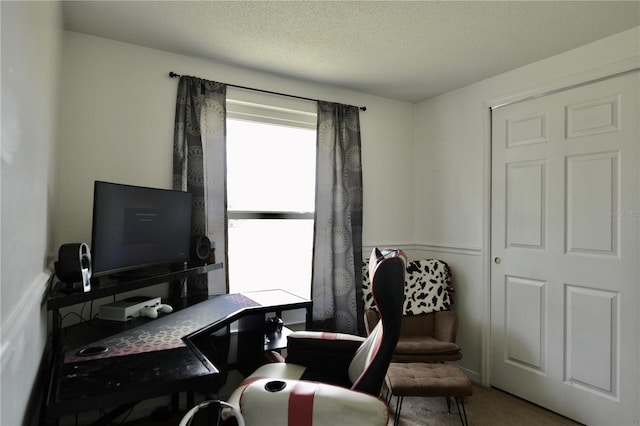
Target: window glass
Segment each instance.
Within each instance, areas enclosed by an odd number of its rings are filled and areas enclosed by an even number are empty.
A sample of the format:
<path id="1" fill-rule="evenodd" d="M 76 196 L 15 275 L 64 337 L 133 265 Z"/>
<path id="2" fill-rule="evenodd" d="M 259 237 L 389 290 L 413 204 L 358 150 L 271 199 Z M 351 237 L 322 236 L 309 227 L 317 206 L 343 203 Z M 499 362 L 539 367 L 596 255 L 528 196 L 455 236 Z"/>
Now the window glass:
<path id="1" fill-rule="evenodd" d="M 229 210 L 258 211 L 280 211 L 313 212 L 315 199 L 315 130 L 305 129 L 240 120 L 227 119 L 227 193 Z"/>
<path id="2" fill-rule="evenodd" d="M 310 112 L 301 113 L 299 122 L 294 111 L 277 109 L 278 117 L 271 113 L 276 110 L 262 109 L 255 105 L 242 104 L 242 115 L 233 109 L 235 104 L 231 101 L 228 105 L 227 132 L 227 192 L 229 289 L 231 293 L 273 289 L 283 289 L 304 298 L 310 298 L 315 195 L 316 141 L 315 127 L 310 124 Z"/>
<path id="3" fill-rule="evenodd" d="M 231 293 L 279 288 L 304 298 L 310 298 L 310 291 L 312 259 L 313 219 L 275 219 L 239 220 L 229 219 L 229 280 Z"/>

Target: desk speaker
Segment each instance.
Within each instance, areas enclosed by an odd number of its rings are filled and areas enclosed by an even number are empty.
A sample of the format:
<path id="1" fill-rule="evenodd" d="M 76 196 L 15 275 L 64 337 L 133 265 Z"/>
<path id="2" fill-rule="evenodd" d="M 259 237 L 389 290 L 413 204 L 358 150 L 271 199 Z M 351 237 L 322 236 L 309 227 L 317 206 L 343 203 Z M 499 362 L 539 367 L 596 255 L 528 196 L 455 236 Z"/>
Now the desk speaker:
<path id="1" fill-rule="evenodd" d="M 210 240 L 207 236 L 203 235 L 191 237 L 191 243 L 190 256 L 192 261 L 203 264 L 207 262 L 210 256 L 211 248 Z"/>
<path id="2" fill-rule="evenodd" d="M 67 289 L 72 290 L 70 289 L 86 292 L 90 291 L 90 279 L 92 274 L 91 257 L 89 247 L 84 243 L 72 243 L 60 245 L 58 255 L 58 260 L 54 265 L 56 274 L 62 283 L 67 284 Z M 80 283 L 82 288 L 75 288 L 75 283 Z"/>

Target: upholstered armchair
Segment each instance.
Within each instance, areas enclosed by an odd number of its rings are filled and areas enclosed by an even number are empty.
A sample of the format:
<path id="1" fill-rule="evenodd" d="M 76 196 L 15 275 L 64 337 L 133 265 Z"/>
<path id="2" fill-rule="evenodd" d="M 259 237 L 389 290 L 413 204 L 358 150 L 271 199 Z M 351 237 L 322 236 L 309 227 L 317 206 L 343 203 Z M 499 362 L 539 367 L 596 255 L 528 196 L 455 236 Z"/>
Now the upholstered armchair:
<path id="1" fill-rule="evenodd" d="M 456 344 L 458 322 L 456 313 L 450 310 L 450 306 L 453 302 L 450 270 L 447 264 L 440 260 L 426 259 L 411 261 L 407 266 L 405 277 L 405 300 L 403 308 L 403 317 L 400 336 L 393 357 L 393 362 L 433 362 L 454 361 L 462 358 L 462 352 L 460 346 Z M 379 313 L 373 304 L 370 294 L 368 277 L 365 270 L 363 277 L 363 294 L 365 298 L 365 325 L 368 332 L 374 329 L 379 319 Z"/>
<path id="2" fill-rule="evenodd" d="M 343 424 L 369 426 L 376 425 L 385 426 L 388 421 L 388 406 L 379 397 L 386 373 L 400 334 L 402 316 L 404 275 L 406 266 L 406 258 L 402 250 L 390 250 L 380 251 L 374 248 L 369 261 L 369 270 L 373 302 L 380 316 L 380 320 L 370 332 L 367 338 L 339 333 L 305 331 L 292 333 L 289 337 L 285 362 L 268 363 L 260 367 L 240 384 L 227 400 L 229 404 L 238 408 L 247 426 L 268 425 L 272 426 L 312 424 L 321 425 Z"/>

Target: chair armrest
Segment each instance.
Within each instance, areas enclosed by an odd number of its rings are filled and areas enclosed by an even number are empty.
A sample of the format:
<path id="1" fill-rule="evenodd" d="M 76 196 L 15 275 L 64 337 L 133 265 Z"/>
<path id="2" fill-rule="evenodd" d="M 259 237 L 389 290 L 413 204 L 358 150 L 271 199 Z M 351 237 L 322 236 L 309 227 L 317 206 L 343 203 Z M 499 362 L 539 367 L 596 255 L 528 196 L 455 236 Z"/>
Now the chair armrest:
<path id="1" fill-rule="evenodd" d="M 259 379 L 236 389 L 229 399 L 229 403 L 239 407 L 247 426 L 267 425 L 276 426 L 286 426 L 292 424 L 339 424 L 359 426 L 387 426 L 389 415 L 388 406 L 379 398 L 363 393 L 323 383 L 293 380 Z"/>
<path id="2" fill-rule="evenodd" d="M 457 335 L 458 322 L 456 313 L 452 311 L 439 311 L 435 313 L 434 332 L 434 336 L 437 340 L 455 343 Z"/>
<path id="3" fill-rule="evenodd" d="M 355 353 L 365 339 L 362 337 L 348 334 L 306 331 L 297 331 L 288 336 L 287 352 L 286 363 L 292 363 L 319 370 L 336 371 L 347 370 L 350 363 Z"/>

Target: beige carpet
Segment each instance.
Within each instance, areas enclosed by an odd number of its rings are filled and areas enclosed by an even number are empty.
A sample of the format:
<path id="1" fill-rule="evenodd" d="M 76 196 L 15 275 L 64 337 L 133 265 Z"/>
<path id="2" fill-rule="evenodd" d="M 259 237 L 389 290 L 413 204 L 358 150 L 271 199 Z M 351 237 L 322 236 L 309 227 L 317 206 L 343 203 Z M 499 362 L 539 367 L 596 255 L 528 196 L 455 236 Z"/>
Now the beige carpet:
<path id="1" fill-rule="evenodd" d="M 474 384 L 473 395 L 465 399 L 465 408 L 469 426 L 530 426 L 559 425 L 574 426 L 579 424 L 566 418 L 496 389 L 481 387 Z M 460 426 L 461 422 L 453 398 L 452 401 L 451 413 L 447 412 L 446 398 L 405 397 L 402 405 L 400 426 Z M 393 416 L 397 400 L 394 396 L 391 405 L 391 416 Z M 394 424 L 391 418 L 390 425 Z"/>
<path id="2" fill-rule="evenodd" d="M 528 402 L 498 390 L 474 385 L 473 395 L 465 399 L 465 408 L 469 426 L 575 426 L 579 424 Z M 460 426 L 461 422 L 453 399 L 451 413 L 447 413 L 447 407 L 445 398 L 404 397 L 399 426 Z M 182 415 L 174 415 L 162 420 L 145 419 L 126 424 L 138 426 L 176 426 Z M 207 425 L 204 417 L 198 416 L 193 426 Z M 393 425 L 393 417 L 396 401 L 395 396 L 391 403 L 391 417 L 389 425 Z M 336 419 L 333 426 L 350 426 L 343 425 Z"/>
<path id="3" fill-rule="evenodd" d="M 576 426 L 580 424 L 497 389 L 487 388 L 474 384 L 472 396 L 465 398 L 465 408 L 469 426 Z M 404 399 L 399 426 L 460 426 L 461 422 L 453 399 L 451 413 L 447 412 L 446 398 L 406 397 Z M 182 416 L 174 414 L 161 419 L 147 419 L 129 423 L 136 426 L 176 426 Z M 219 392 L 223 399 L 235 388 L 242 378 L 237 372 L 233 371 L 229 374 L 227 385 Z M 390 403 L 390 426 L 393 425 L 393 419 L 396 402 L 395 396 Z M 203 426 L 207 424 L 203 416 L 198 416 L 193 426 Z M 332 426 L 352 426 L 342 424 L 336 418 Z M 264 424 L 259 426 L 273 426 Z"/>

